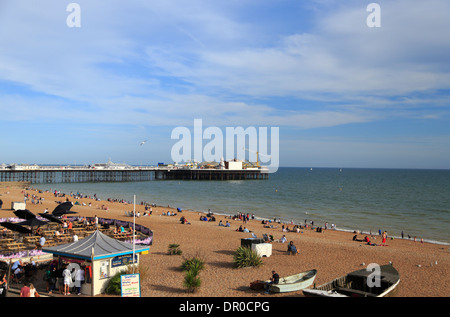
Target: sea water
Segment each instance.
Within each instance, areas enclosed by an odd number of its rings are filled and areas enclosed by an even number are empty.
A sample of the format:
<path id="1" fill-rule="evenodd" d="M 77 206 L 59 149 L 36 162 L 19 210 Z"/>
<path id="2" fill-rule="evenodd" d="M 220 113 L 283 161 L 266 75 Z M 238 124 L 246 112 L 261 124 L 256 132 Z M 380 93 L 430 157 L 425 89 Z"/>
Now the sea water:
<path id="1" fill-rule="evenodd" d="M 39 184 L 40 189 L 59 190 L 67 194 L 71 192 L 94 195 L 103 200 L 109 198 L 124 199 L 132 203 L 135 194 L 137 205 L 143 201 L 161 206 L 179 207 L 184 210 L 211 211 L 215 213 L 231 215 L 241 212 L 253 214 L 260 219 L 279 219 L 283 222 L 301 224 L 312 221 L 319 226 L 335 224 L 338 230 L 370 232 L 377 234 L 379 230 L 388 232 L 389 236 L 400 237 L 402 231 L 405 238 L 416 236 L 419 242 L 422 237 L 425 241 L 450 244 L 449 228 L 450 220 L 450 170 L 371 169 L 333 168 L 291 168 L 285 167 L 270 175 L 268 180 L 199 181 L 185 180 L 157 180 L 142 182 L 77 183 Z"/>

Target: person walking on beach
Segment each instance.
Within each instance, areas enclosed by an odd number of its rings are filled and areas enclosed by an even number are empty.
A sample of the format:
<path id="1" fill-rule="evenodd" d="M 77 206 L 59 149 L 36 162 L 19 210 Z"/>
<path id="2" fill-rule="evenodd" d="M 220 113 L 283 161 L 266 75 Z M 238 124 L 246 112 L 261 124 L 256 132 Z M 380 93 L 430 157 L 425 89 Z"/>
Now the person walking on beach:
<path id="1" fill-rule="evenodd" d="M 65 268 L 63 271 L 64 287 L 64 295 L 70 295 L 69 289 L 70 285 L 72 282 L 71 273 L 67 267 L 66 265 Z"/>
<path id="2" fill-rule="evenodd" d="M 28 283 L 24 283 L 22 288 L 21 289 L 20 293 L 20 297 L 30 297 L 30 289 L 27 284 Z"/>
<path id="3" fill-rule="evenodd" d="M 30 296 L 28 297 L 40 297 L 39 293 L 36 290 L 36 289 L 32 283 L 31 282 L 29 287 L 30 289 Z"/>
<path id="4" fill-rule="evenodd" d="M 381 245 L 385 246 L 386 245 L 387 233 L 385 230 L 382 234 L 382 241 Z"/>
<path id="5" fill-rule="evenodd" d="M 75 277 L 75 285 L 77 289 L 77 295 L 81 295 L 81 287 L 83 282 L 84 284 L 85 279 L 85 275 L 84 268 L 80 267 L 76 272 Z"/>
<path id="6" fill-rule="evenodd" d="M 48 294 L 52 294 L 53 291 L 56 287 L 57 280 L 58 276 L 58 272 L 56 266 L 50 266 L 50 271 L 48 274 L 48 279 L 49 289 Z"/>

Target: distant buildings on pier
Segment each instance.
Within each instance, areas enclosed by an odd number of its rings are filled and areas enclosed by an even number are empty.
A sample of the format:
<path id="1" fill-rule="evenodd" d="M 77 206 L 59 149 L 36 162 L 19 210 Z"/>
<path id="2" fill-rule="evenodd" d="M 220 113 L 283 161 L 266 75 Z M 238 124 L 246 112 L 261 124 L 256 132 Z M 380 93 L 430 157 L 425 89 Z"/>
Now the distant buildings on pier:
<path id="1" fill-rule="evenodd" d="M 260 170 L 264 172 L 266 168 L 256 163 L 252 163 L 245 161 L 233 159 L 235 160 L 226 161 L 222 158 L 221 162 L 201 162 L 191 161 L 181 164 L 177 163 L 169 164 L 160 163 L 156 166 L 134 166 L 123 163 L 115 163 L 110 160 L 105 163 L 97 163 L 90 165 L 85 165 L 81 166 L 77 165 L 55 165 L 51 166 L 47 165 L 29 164 L 6 164 L 4 163 L 0 165 L 0 170 L 23 171 L 52 170 L 58 169 L 61 170 L 67 169 L 88 170 L 114 170 L 159 169 L 208 169 L 231 170 Z"/>

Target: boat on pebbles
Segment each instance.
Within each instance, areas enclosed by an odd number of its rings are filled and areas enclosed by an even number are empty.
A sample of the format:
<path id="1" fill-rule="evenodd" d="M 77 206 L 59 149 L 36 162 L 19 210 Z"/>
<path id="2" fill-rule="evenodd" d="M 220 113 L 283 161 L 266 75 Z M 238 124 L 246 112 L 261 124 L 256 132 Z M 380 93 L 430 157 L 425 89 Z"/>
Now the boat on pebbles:
<path id="1" fill-rule="evenodd" d="M 400 277 L 399 272 L 390 264 L 379 266 L 379 280 L 374 282 L 377 272 L 370 269 L 362 269 L 347 274 L 315 288 L 303 290 L 304 295 L 308 297 L 381 297 L 392 296 L 400 281 Z"/>

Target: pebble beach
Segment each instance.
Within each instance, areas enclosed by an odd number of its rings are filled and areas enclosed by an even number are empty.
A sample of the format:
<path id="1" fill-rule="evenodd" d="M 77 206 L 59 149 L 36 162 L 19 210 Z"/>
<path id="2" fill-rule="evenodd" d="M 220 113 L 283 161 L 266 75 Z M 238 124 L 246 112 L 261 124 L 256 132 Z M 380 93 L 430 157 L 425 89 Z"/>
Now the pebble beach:
<path id="1" fill-rule="evenodd" d="M 239 220 L 233 220 L 224 215 L 215 215 L 216 222 L 200 221 L 201 212 L 191 211 L 178 212 L 176 216 L 166 216 L 167 212 L 176 213 L 176 209 L 169 206 L 160 206 L 152 207 L 152 215 L 144 217 L 144 206 L 138 203 L 137 196 L 136 211 L 142 215 L 136 218 L 136 223 L 144 225 L 153 231 L 153 243 L 148 254 L 141 257 L 142 264 L 150 268 L 145 278 L 141 282 L 141 295 L 146 297 L 269 297 L 303 296 L 302 291 L 280 294 L 265 294 L 264 292 L 251 290 L 249 286 L 252 281 L 270 279 L 272 269 L 276 270 L 281 277 L 294 274 L 311 269 L 318 269 L 315 285 L 320 285 L 345 274 L 365 267 L 370 263 L 385 264 L 391 262 L 400 274 L 400 283 L 395 294 L 398 297 L 448 297 L 450 293 L 450 249 L 447 245 L 424 243 L 407 239 L 387 239 L 387 246 L 371 246 L 352 239 L 355 233 L 332 230 L 323 230 L 319 232 L 309 229 L 304 229 L 299 232 L 282 232 L 281 223 L 275 228 L 265 228 L 260 220 L 249 220 L 246 224 Z M 263 265 L 257 268 L 238 269 L 233 267 L 233 252 L 240 246 L 242 238 L 251 238 L 251 233 L 240 232 L 236 231 L 241 224 L 259 237 L 265 234 L 273 235 L 275 239 L 279 239 L 285 234 L 288 242 L 292 240 L 300 252 L 297 256 L 287 254 L 287 243 L 272 242 L 272 256 L 263 258 Z M 0 218 L 16 217 L 11 209 L 11 202 L 23 200 L 24 192 L 45 199 L 39 204 L 27 203 L 27 209 L 36 214 L 42 212 L 47 208 L 51 212 L 62 198 L 57 198 L 50 192 L 41 192 L 37 189 L 26 189 L 3 182 L 0 186 L 0 198 L 3 202 L 3 207 L 0 211 Z M 92 198 L 74 199 L 65 193 L 71 202 L 77 201 L 87 206 L 76 205 L 71 208 L 80 216 L 94 216 L 131 221 L 125 213 L 133 210 L 133 204 L 119 202 L 97 201 Z M 207 266 L 200 273 L 202 284 L 196 293 L 187 293 L 183 285 L 184 274 L 180 268 L 182 261 L 191 255 L 203 258 Z M 168 255 L 168 246 L 174 243 L 179 245 L 183 255 Z M 381 245 L 381 236 L 375 235 L 371 242 Z M 218 226 L 219 220 L 230 222 L 230 227 Z M 179 220 L 183 215 L 190 224 L 181 224 Z M 360 234 L 360 240 L 365 236 Z"/>

